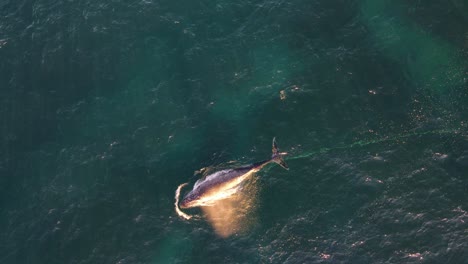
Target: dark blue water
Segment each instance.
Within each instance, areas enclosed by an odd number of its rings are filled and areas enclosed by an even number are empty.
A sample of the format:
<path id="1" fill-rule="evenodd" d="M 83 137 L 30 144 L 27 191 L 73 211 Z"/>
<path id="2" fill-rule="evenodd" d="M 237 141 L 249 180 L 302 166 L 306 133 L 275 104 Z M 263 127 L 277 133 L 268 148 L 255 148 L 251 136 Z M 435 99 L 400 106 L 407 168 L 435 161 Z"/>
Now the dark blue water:
<path id="1" fill-rule="evenodd" d="M 468 260 L 468 4 L 462 0 L 442 1 L 331 0 L 307 1 L 101 1 L 1 0 L 0 13 L 0 263 L 464 263 Z M 237 199 L 210 209 L 187 209 L 196 219 L 184 220 L 174 211 L 174 192 L 179 184 L 189 182 L 185 194 L 202 175 L 193 173 L 205 167 L 210 172 L 262 160 L 271 156 L 271 140 L 275 135 L 291 170 L 287 171 L 273 164 L 246 181 Z"/>

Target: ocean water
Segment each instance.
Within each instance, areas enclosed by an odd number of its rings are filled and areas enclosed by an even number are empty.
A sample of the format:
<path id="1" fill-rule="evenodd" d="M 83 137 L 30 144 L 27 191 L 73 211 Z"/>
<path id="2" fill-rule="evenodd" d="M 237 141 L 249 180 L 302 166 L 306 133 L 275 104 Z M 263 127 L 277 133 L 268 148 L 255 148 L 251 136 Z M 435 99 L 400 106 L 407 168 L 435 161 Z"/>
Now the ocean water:
<path id="1" fill-rule="evenodd" d="M 143 1 L 1 0 L 0 13 L 0 263 L 121 263 L 468 263 L 468 3 L 462 0 L 392 1 L 383 0 L 239 1 Z M 216 207 L 187 209 L 194 218 L 186 221 L 177 215 L 174 206 L 174 192 L 181 183 L 190 183 L 182 192 L 186 193 L 201 174 L 262 160 L 271 156 L 271 138 L 276 137 L 290 170 L 271 164 L 246 181 L 235 200 L 224 201 Z"/>

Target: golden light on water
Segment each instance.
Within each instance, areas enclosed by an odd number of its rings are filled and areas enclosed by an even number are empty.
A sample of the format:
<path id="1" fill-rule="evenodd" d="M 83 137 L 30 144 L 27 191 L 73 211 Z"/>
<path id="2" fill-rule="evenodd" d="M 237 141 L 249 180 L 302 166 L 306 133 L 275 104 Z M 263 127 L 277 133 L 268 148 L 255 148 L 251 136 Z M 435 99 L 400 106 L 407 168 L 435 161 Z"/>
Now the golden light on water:
<path id="1" fill-rule="evenodd" d="M 237 192 L 228 198 L 216 201 L 210 206 L 201 207 L 207 219 L 214 229 L 217 234 L 222 237 L 227 237 L 237 233 L 241 233 L 247 231 L 250 226 L 255 223 L 256 218 L 255 215 L 255 209 L 257 193 L 256 182 L 255 180 L 250 180 Z"/>
<path id="2" fill-rule="evenodd" d="M 222 237 L 227 237 L 236 233 L 247 231 L 250 226 L 255 223 L 256 219 L 255 214 L 257 193 L 258 191 L 256 179 L 251 177 L 251 172 L 238 182 L 239 186 L 227 190 L 222 188 L 215 189 L 211 191 L 210 195 L 206 195 L 203 199 L 194 204 L 194 207 L 200 207 L 204 213 L 205 217 L 212 226 L 217 234 Z M 190 220 L 194 217 L 185 213 L 178 207 L 181 189 L 189 183 L 180 184 L 175 193 L 175 211 L 180 217 L 186 220 Z"/>

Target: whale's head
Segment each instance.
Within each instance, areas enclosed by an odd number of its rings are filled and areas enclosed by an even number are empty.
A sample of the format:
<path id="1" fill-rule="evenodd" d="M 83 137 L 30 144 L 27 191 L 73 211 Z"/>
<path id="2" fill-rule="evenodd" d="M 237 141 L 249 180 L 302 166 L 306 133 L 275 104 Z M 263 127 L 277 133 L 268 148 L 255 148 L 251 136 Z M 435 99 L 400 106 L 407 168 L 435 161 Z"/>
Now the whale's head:
<path id="1" fill-rule="evenodd" d="M 187 194 L 181 202 L 180 201 L 179 207 L 184 209 L 199 206 L 198 201 L 199 203 L 199 196 L 196 194 L 191 192 Z"/>

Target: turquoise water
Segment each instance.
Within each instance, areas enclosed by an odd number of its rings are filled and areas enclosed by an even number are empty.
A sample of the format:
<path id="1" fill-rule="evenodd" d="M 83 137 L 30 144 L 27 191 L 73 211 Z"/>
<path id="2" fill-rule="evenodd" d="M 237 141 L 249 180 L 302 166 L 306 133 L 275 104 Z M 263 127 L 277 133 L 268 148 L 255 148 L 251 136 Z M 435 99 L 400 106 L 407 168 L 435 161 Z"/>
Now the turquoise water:
<path id="1" fill-rule="evenodd" d="M 381 0 L 339 1 L 99 1 L 5 0 L 0 2 L 0 141 L 0 263 L 410 263 L 465 263 L 468 258 L 468 26 L 468 5 L 463 1 L 391 1 Z M 271 156 L 271 140 L 275 136 L 290 168 L 289 172 L 272 164 L 247 181 L 237 200 L 224 203 L 213 210 L 190 209 L 185 211 L 197 217 L 188 221 L 179 217 L 174 210 L 174 193 L 178 185 L 189 181 L 185 194 L 202 175 L 193 173 L 205 167 L 209 172 L 262 160 Z"/>

